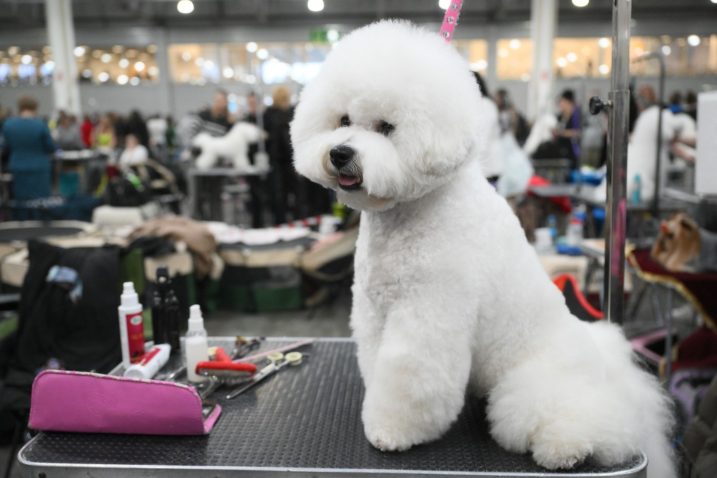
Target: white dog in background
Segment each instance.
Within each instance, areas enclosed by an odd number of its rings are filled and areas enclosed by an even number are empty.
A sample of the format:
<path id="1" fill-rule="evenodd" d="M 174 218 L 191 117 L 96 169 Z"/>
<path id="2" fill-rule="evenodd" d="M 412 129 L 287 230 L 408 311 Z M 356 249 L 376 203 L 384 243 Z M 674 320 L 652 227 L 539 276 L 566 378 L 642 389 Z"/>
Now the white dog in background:
<path id="1" fill-rule="evenodd" d="M 250 173 L 260 173 L 268 170 L 268 161 L 252 165 L 249 160 L 248 155 L 249 144 L 257 142 L 262 138 L 261 130 L 251 123 L 241 122 L 234 125 L 226 135 L 219 137 L 214 137 L 206 133 L 199 133 L 192 141 L 192 146 L 200 148 L 201 152 L 195 162 L 197 169 L 206 170 L 215 166 L 221 158 L 230 160 L 233 168 L 241 172 Z M 257 155 L 258 159 L 265 158 L 265 155 Z"/>
<path id="2" fill-rule="evenodd" d="M 518 453 L 531 452 L 538 464 L 550 469 L 570 468 L 591 455 L 604 464 L 618 464 L 643 449 L 649 457 L 649 478 L 674 476 L 672 454 L 666 435 L 672 421 L 667 399 L 656 380 L 632 361 L 631 348 L 618 327 L 607 323 L 587 324 L 571 315 L 559 290 L 550 281 L 509 206 L 482 177 L 479 166 L 483 142 L 479 90 L 465 60 L 437 35 L 401 22 L 383 21 L 358 30 L 344 38 L 329 56 L 318 77 L 302 93 L 291 128 L 297 170 L 311 180 L 336 190 L 340 201 L 363 211 L 356 254 L 351 324 L 358 347 L 358 361 L 366 389 L 362 416 L 367 439 L 380 450 L 402 450 L 439 438 L 456 419 L 463 406 L 467 387 L 487 396 L 491 434 L 502 447 Z"/>

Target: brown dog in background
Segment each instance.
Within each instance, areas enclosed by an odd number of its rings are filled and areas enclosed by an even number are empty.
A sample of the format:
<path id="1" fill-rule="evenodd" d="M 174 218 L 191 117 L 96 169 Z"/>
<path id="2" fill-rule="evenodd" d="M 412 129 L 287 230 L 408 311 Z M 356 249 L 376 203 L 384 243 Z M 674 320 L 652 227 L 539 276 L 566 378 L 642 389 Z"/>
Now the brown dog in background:
<path id="1" fill-rule="evenodd" d="M 669 219 L 660 223 L 660 233 L 652 247 L 650 256 L 668 270 L 676 272 L 694 271 L 694 262 L 700 254 L 701 242 L 700 229 L 694 220 L 684 213 L 677 213 Z"/>

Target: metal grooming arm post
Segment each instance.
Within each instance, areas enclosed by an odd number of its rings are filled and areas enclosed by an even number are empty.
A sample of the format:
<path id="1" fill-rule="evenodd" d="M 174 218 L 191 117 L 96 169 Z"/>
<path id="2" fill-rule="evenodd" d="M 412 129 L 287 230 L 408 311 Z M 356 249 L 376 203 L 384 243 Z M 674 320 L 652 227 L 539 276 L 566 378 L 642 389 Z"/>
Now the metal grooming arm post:
<path id="1" fill-rule="evenodd" d="M 599 97 L 593 97 L 590 101 L 590 110 L 592 114 L 597 114 L 607 107 L 609 114 L 609 126 L 608 137 L 609 149 L 607 183 L 607 201 L 610 211 L 606 242 L 604 300 L 603 308 L 608 320 L 619 323 L 623 322 L 626 217 L 627 208 L 626 199 L 626 178 L 629 108 L 629 49 L 631 10 L 632 0 L 613 0 L 612 66 L 611 89 L 607 102 L 603 102 Z"/>
<path id="2" fill-rule="evenodd" d="M 611 91 L 609 97 L 612 104 L 609 127 L 610 155 L 607 189 L 607 198 L 610 210 L 605 266 L 606 288 L 606 303 L 604 307 L 608 320 L 622 323 L 623 319 L 626 220 L 626 182 L 629 106 L 629 49 L 632 0 L 613 0 L 613 13 L 612 20 L 613 30 Z"/>

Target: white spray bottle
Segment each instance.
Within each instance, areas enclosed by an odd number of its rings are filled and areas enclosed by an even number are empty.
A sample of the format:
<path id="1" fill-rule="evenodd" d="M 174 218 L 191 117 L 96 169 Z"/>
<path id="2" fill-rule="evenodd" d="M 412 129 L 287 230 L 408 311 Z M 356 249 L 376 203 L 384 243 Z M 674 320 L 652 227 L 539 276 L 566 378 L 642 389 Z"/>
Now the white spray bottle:
<path id="1" fill-rule="evenodd" d="M 196 363 L 208 360 L 208 351 L 207 334 L 204 328 L 202 313 L 199 305 L 192 305 L 190 308 L 190 314 L 188 322 L 188 330 L 185 337 L 186 363 L 187 373 L 187 377 L 190 382 L 203 382 L 205 378 L 196 374 Z"/>

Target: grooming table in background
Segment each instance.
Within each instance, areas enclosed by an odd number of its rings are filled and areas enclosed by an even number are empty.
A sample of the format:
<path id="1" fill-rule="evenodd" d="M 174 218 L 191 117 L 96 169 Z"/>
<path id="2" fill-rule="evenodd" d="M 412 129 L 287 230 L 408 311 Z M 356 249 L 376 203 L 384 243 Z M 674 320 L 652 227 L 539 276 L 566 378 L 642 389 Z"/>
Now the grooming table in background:
<path id="1" fill-rule="evenodd" d="M 364 390 L 355 358 L 355 344 L 349 340 L 324 339 L 302 350 L 309 354 L 302 366 L 286 369 L 233 400 L 223 400 L 224 393 L 214 394 L 223 407 L 223 413 L 211 434 L 205 437 L 173 437 L 51 433 L 40 433 L 19 452 L 19 459 L 26 476 L 51 478 L 78 476 L 109 477 L 276 477 L 285 476 L 302 477 L 335 476 L 358 477 L 417 476 L 451 477 L 462 476 L 540 478 L 555 476 L 581 478 L 598 477 L 645 478 L 647 462 L 644 456 L 639 456 L 620 466 L 602 468 L 590 460 L 569 472 L 551 473 L 535 464 L 529 455 L 517 455 L 504 451 L 490 437 L 484 413 L 485 403 L 479 400 L 470 400 L 457 422 L 441 440 L 400 453 L 383 453 L 373 448 L 364 437 L 360 414 Z M 230 347 L 233 339 L 216 339 L 209 342 Z M 280 345 L 279 341 L 271 340 L 268 345 Z"/>

